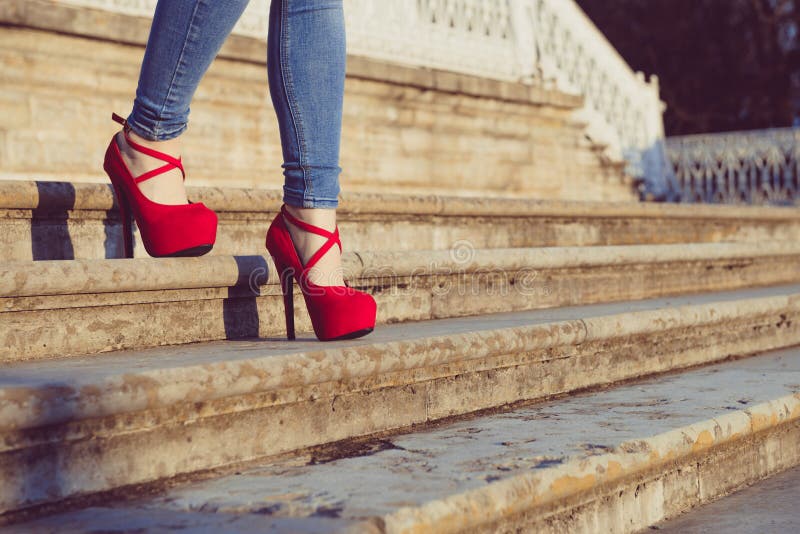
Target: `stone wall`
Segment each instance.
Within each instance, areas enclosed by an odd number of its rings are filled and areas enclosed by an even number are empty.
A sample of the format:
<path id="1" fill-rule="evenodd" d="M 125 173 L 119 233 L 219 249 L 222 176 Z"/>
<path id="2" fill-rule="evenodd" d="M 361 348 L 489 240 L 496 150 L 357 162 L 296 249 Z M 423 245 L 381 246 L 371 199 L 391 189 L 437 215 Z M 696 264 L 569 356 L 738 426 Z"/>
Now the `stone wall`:
<path id="1" fill-rule="evenodd" d="M 600 149 L 585 138 L 583 125 L 570 118 L 582 102 L 577 97 L 537 87 L 489 80 L 451 73 L 393 65 L 349 56 L 342 152 L 342 189 L 351 191 L 404 192 L 594 200 L 635 200 L 630 180 L 623 175 L 620 164 L 604 160 Z M 130 109 L 149 25 L 147 20 L 38 0 L 5 2 L 0 9 L 0 177 L 46 180 L 104 181 L 101 165 L 104 149 L 117 125 L 110 120 L 112 110 L 125 115 Z M 233 35 L 197 91 L 185 140 L 184 158 L 191 185 L 279 188 L 282 182 L 278 130 L 266 83 L 265 44 L 257 40 Z"/>

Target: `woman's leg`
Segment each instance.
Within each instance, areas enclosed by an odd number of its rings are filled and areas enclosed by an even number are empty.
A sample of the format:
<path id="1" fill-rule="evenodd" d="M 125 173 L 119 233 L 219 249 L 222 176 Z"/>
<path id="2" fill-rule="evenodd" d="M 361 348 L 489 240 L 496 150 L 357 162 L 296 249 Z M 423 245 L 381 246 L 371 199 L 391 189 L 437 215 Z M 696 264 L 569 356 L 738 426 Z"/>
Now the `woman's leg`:
<path id="1" fill-rule="evenodd" d="M 284 163 L 284 201 L 290 213 L 311 224 L 330 230 L 335 229 L 339 189 L 339 158 L 345 73 L 345 30 L 342 0 L 272 0 L 270 8 L 268 46 L 268 72 L 270 92 L 279 123 Z M 309 279 L 320 285 L 343 285 L 339 249 L 334 247 L 318 262 Z M 307 233 L 289 224 L 294 243 L 304 264 L 327 239 Z"/>
<path id="2" fill-rule="evenodd" d="M 190 103 L 199 83 L 247 5 L 249 0 L 159 0 L 156 9 L 144 57 L 132 112 L 128 117 L 132 140 L 177 157 L 180 153 L 179 135 L 187 128 Z M 141 183 L 140 190 L 153 201 L 169 204 L 185 204 L 187 200 L 180 171 L 174 170 Z M 117 136 L 125 160 L 134 175 L 140 174 L 164 163 L 128 148 L 122 135 Z"/>

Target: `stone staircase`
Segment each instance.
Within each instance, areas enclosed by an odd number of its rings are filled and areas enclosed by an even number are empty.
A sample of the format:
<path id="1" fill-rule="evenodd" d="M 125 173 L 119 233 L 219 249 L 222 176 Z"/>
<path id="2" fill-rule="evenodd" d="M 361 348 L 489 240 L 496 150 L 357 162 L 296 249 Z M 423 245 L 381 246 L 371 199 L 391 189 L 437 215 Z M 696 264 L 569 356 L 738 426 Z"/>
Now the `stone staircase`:
<path id="1" fill-rule="evenodd" d="M 380 324 L 646 299 L 701 292 L 743 289 L 798 282 L 799 245 L 793 240 L 800 217 L 794 210 L 713 206 L 703 207 L 488 199 L 430 196 L 410 197 L 356 194 L 343 202 L 341 227 L 345 243 L 356 251 L 344 253 L 344 266 L 351 285 L 371 292 L 378 301 Z M 280 291 L 271 260 L 263 248 L 264 230 L 280 205 L 274 191 L 196 188 L 195 195 L 220 213 L 219 253 L 193 259 L 112 259 L 121 249 L 121 230 L 108 185 L 92 184 L 0 182 L 0 233 L 6 238 L 0 284 L 2 298 L 0 362 L 43 359 L 185 343 L 251 337 L 276 337 L 283 333 Z M 298 295 L 296 324 L 311 328 L 302 300 Z"/>
<path id="2" fill-rule="evenodd" d="M 344 190 L 339 214 L 348 282 L 376 296 L 379 328 L 363 339 L 322 344 L 307 333 L 294 342 L 284 340 L 282 304 L 272 262 L 264 251 L 264 232 L 280 205 L 279 176 L 263 176 L 264 169 L 279 168 L 277 133 L 264 84 L 263 42 L 233 36 L 199 89 L 187 138 L 191 200 L 204 202 L 220 215 L 218 244 L 203 258 L 151 259 L 137 242 L 135 259 L 123 259 L 119 214 L 98 162 L 114 127 L 105 114 L 128 106 L 148 24 L 144 20 L 48 0 L 13 0 L 0 6 L 0 179 L 0 212 L 0 521 L 10 532 L 157 531 L 417 532 L 426 531 L 636 531 L 800 463 L 800 359 L 794 346 L 800 344 L 800 213 L 796 209 L 637 203 L 632 181 L 589 140 L 574 114 L 582 99 L 549 89 L 349 57 L 343 148 Z M 302 298 L 295 305 L 299 330 L 311 331 Z M 77 125 L 86 136 L 66 139 L 63 123 Z"/>
<path id="3" fill-rule="evenodd" d="M 307 334 L 295 343 L 284 341 L 281 302 L 271 260 L 263 253 L 263 232 L 280 203 L 276 193 L 262 190 L 195 189 L 192 195 L 220 211 L 222 250 L 201 258 L 117 260 L 119 226 L 110 191 L 103 184 L 0 183 L 1 235 L 14 236 L 2 250 L 0 329 L 0 507 L 4 523 L 16 523 L 54 512 L 93 505 L 112 506 L 99 515 L 71 513 L 114 523 L 123 514 L 134 522 L 160 516 L 141 511 L 157 506 L 167 522 L 198 521 L 209 528 L 229 520 L 244 532 L 253 520 L 251 507 L 221 506 L 210 519 L 207 505 L 163 506 L 172 496 L 124 504 L 173 486 L 193 483 L 216 504 L 219 485 L 245 468 L 282 474 L 248 486 L 254 496 L 297 483 L 292 468 L 312 476 L 336 457 L 346 463 L 406 439 L 431 439 L 455 417 L 469 426 L 505 420 L 504 409 L 534 410 L 549 398 L 554 415 L 580 402 L 583 389 L 624 388 L 589 413 L 592 424 L 602 426 L 604 411 L 648 406 L 645 400 L 626 400 L 625 382 L 800 344 L 799 214 L 794 209 L 532 201 L 519 199 L 353 194 L 342 201 L 346 278 L 378 299 L 380 326 L 370 337 L 322 345 Z M 390 509 L 362 503 L 343 475 L 335 522 L 323 522 L 324 510 L 293 501 L 272 506 L 276 529 L 314 528 L 388 531 L 506 529 L 535 525 L 600 531 L 612 518 L 616 529 L 633 531 L 798 463 L 798 382 L 793 355 L 778 389 L 763 388 L 749 405 L 724 409 L 699 402 L 679 424 L 666 414 L 658 428 L 631 422 L 639 441 L 584 438 L 602 448 L 536 467 L 525 454 L 517 459 L 528 467 L 486 476 L 480 484 L 438 486 L 415 474 L 421 497 Z M 708 491 L 688 492 L 704 475 L 690 465 L 715 465 L 745 446 L 753 467 Z M 684 398 L 663 385 L 701 372 L 717 387 L 710 370 L 653 379 L 662 406 Z M 656 489 L 642 490 L 630 485 L 645 472 Z M 310 331 L 302 301 L 297 301 L 298 327 Z M 593 494 L 592 508 L 575 507 Z M 417 428 L 412 438 L 391 437 Z"/>
<path id="4" fill-rule="evenodd" d="M 800 232 L 800 214 L 791 209 L 713 205 L 675 205 L 627 202 L 591 202 L 521 198 L 478 198 L 450 195 L 410 195 L 344 192 L 339 214 L 343 242 L 351 250 L 391 251 L 469 249 L 738 242 L 795 241 Z M 0 181 L 0 245 L 3 260 L 101 259 L 122 256 L 121 230 L 110 184 L 27 181 Z M 189 197 L 214 209 L 220 218 L 219 239 L 211 255 L 249 255 L 263 251 L 265 229 L 281 206 L 278 190 L 189 187 Z M 147 256 L 139 243 L 136 248 L 136 256 Z"/>
<path id="5" fill-rule="evenodd" d="M 40 533 L 87 532 L 349 532 L 628 532 L 644 529 L 691 506 L 705 503 L 799 462 L 797 443 L 800 436 L 800 394 L 796 393 L 800 367 L 800 351 L 791 349 L 596 391 L 459 420 L 403 435 L 353 442 L 345 446 L 310 449 L 301 454 L 230 469 L 187 484 L 163 488 L 158 494 L 85 507 L 18 526 Z M 744 517 L 750 528 L 737 530 L 729 517 L 737 511 L 717 506 L 715 519 L 705 521 L 714 531 L 720 523 L 733 532 L 774 531 L 774 516 L 792 518 L 793 488 L 783 490 L 783 511 L 774 505 L 760 511 L 761 524 Z M 667 529 L 675 532 L 700 531 L 692 529 Z"/>

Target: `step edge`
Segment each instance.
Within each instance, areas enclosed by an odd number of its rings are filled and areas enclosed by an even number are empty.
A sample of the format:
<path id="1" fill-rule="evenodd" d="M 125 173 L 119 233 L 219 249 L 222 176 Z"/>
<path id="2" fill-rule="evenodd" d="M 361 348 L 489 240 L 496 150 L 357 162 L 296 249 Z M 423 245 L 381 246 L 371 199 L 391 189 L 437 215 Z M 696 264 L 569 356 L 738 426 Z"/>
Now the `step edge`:
<path id="1" fill-rule="evenodd" d="M 698 219 L 729 219 L 795 221 L 800 220 L 800 210 L 792 207 L 735 205 L 628 202 L 599 202 L 500 197 L 480 198 L 453 195 L 423 194 L 407 195 L 388 193 L 348 192 L 341 195 L 341 205 L 338 212 L 345 219 L 352 215 L 368 215 L 441 216 L 445 217 L 478 216 L 513 218 L 526 217 L 568 217 L 601 218 L 620 217 Z M 0 210 L 36 210 L 41 213 L 71 211 L 117 211 L 110 185 L 101 183 L 18 180 L 0 180 Z M 226 213 L 277 213 L 281 204 L 282 191 L 275 189 L 208 187 L 187 187 L 190 199 L 204 203 L 224 217 Z"/>
<path id="2" fill-rule="evenodd" d="M 376 278 L 443 275 L 573 268 L 586 268 L 621 265 L 681 263 L 755 259 L 784 258 L 800 255 L 800 242 L 761 241 L 750 243 L 716 243 L 621 245 L 479 249 L 470 248 L 468 244 L 448 250 L 424 250 L 392 252 L 368 251 L 346 252 L 343 256 L 345 278 L 349 280 Z M 256 292 L 258 287 L 277 284 L 273 262 L 269 255 L 230 255 L 183 258 L 87 259 L 0 262 L 0 298 L 170 290 L 247 286 Z M 151 275 L 142 277 L 144 271 Z"/>
<path id="3" fill-rule="evenodd" d="M 800 293 L 665 307 L 659 309 L 628 312 L 498 329 L 486 329 L 448 335 L 425 336 L 417 339 L 368 343 L 275 355 L 255 355 L 240 360 L 178 366 L 107 375 L 95 381 L 46 384 L 31 387 L 19 385 L 0 387 L 0 432 L 22 430 L 67 422 L 148 410 L 188 402 L 199 402 L 358 378 L 444 365 L 454 362 L 486 358 L 514 351 L 523 352 L 697 326 L 716 324 L 777 313 L 800 311 Z M 92 405 L 82 403 L 83 396 L 93 397 Z M 198 383 L 206 384 L 208 392 L 196 387 Z"/>
<path id="4" fill-rule="evenodd" d="M 426 503 L 420 506 L 403 508 L 381 518 L 387 532 L 429 531 L 444 532 L 458 532 L 501 520 L 506 517 L 546 507 L 560 500 L 609 485 L 682 459 L 687 459 L 765 431 L 800 421 L 800 391 L 746 409 L 728 413 L 659 434 L 619 444 L 612 452 L 588 457 L 576 457 L 558 466 L 547 467 L 535 473 L 527 473 L 490 483 L 483 487 Z M 346 529 L 351 533 L 374 528 L 374 522 L 364 522 Z"/>

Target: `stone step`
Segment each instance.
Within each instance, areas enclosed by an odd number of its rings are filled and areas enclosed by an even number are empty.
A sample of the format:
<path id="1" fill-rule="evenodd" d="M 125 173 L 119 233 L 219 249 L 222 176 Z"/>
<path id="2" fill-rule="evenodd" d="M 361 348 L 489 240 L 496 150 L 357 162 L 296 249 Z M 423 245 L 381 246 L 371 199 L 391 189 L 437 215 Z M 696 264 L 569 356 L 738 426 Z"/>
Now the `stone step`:
<path id="1" fill-rule="evenodd" d="M 762 242 L 758 243 L 728 243 L 476 250 L 466 247 L 443 251 L 374 252 L 344 253 L 345 276 L 353 286 L 371 292 L 378 302 L 380 324 L 638 299 L 800 282 L 800 242 Z M 48 358 L 203 341 L 257 337 L 267 338 L 285 336 L 282 298 L 270 257 L 262 256 L 213 256 L 198 258 L 5 262 L 0 270 L 0 362 Z M 302 296 L 295 290 L 297 328 L 312 331 Z"/>
<path id="2" fill-rule="evenodd" d="M 678 297 L 430 321 L 381 327 L 364 339 L 323 344 L 312 341 L 262 340 L 208 343 L 118 353 L 101 358 L 86 357 L 3 365 L 0 384 L 0 510 L 7 515 L 66 500 L 85 499 L 104 492 L 167 481 L 210 470 L 352 438 L 390 432 L 526 400 L 534 400 L 800 343 L 800 284 Z M 757 427 L 770 417 L 751 419 Z"/>
<path id="3" fill-rule="evenodd" d="M 800 532 L 800 514 L 797 509 L 797 491 L 800 486 L 800 467 L 796 467 L 773 476 L 712 503 L 704 505 L 681 516 L 654 526 L 661 534 L 674 534 L 712 532 L 724 532 L 728 534 L 781 534 L 795 532 Z"/>
<path id="4" fill-rule="evenodd" d="M 44 533 L 83 532 L 171 531 L 404 533 L 417 532 L 527 532 L 560 533 L 635 532 L 789 468 L 800 465 L 800 349 L 789 349 L 546 402 L 427 427 L 409 434 L 356 441 L 308 451 L 300 455 L 240 467 L 147 495 L 128 491 L 125 499 L 97 501 L 77 510 L 21 524 L 13 528 Z M 720 519 L 737 513 L 728 509 L 707 523 L 711 531 L 724 531 Z M 796 503 L 796 488 L 785 488 L 786 504 Z M 767 523 L 747 532 L 766 532 Z"/>
<path id="5" fill-rule="evenodd" d="M 345 246 L 351 250 L 406 250 L 443 249 L 468 246 L 474 248 L 516 248 L 550 246 L 578 246 L 720 242 L 725 241 L 748 242 L 775 240 L 800 241 L 800 211 L 793 208 L 633 203 L 573 202 L 568 201 L 423 195 L 412 196 L 374 193 L 345 193 L 339 210 L 340 226 Z M 100 184 L 53 182 L 0 181 L 0 260 L 32 260 L 113 258 L 122 256 L 121 228 L 109 185 Z M 218 239 L 212 255 L 245 255 L 263 252 L 265 230 L 280 207 L 280 192 L 267 190 L 220 188 L 190 188 L 190 199 L 206 203 L 218 213 L 220 222 Z M 136 251 L 138 256 L 146 255 L 139 242 Z"/>

